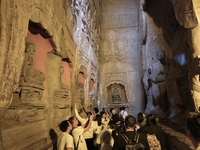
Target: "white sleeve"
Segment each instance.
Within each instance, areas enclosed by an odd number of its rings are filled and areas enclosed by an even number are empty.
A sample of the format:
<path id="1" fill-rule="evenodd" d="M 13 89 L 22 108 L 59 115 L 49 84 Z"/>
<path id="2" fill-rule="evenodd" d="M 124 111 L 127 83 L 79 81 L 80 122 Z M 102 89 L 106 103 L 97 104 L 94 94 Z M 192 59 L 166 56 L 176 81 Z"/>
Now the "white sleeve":
<path id="1" fill-rule="evenodd" d="M 83 126 L 87 121 L 87 119 L 82 118 L 79 114 L 76 108 L 75 111 L 75 115 L 77 118 L 81 123 Z"/>

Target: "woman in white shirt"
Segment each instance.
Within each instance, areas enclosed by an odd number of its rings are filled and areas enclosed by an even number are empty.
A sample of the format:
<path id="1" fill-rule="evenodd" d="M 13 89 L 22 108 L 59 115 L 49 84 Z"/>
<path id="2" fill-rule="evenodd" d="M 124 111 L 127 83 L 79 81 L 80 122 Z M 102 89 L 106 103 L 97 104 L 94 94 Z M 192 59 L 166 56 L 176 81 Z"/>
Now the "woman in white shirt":
<path id="1" fill-rule="evenodd" d="M 91 117 L 90 115 L 86 123 L 82 126 L 78 126 L 79 123 L 77 118 L 74 116 L 70 117 L 69 120 L 72 125 L 73 129 L 72 131 L 72 135 L 74 140 L 75 147 L 77 147 L 77 150 L 87 150 L 87 146 L 85 140 L 83 136 L 83 133 L 89 130 L 90 129 L 93 118 L 91 114 Z"/>
<path id="2" fill-rule="evenodd" d="M 94 134 L 98 134 L 100 132 L 97 121 L 92 121 L 91 125 L 88 131 L 83 133 L 83 138 L 84 136 L 87 145 L 87 149 L 89 150 L 93 150 L 94 146 Z M 77 117 L 78 121 L 80 121 L 81 124 L 85 124 L 86 123 L 88 119 L 87 118 L 83 118 L 80 116 L 76 107 L 76 103 L 74 107 L 75 109 L 75 116 Z M 89 116 L 92 116 L 92 113 L 90 112 L 88 112 Z"/>
<path id="3" fill-rule="evenodd" d="M 98 114 L 97 113 L 95 120 L 93 121 L 96 121 L 97 125 L 96 124 L 97 127 L 95 131 L 94 132 L 94 148 L 92 149 L 96 149 L 94 150 L 98 149 L 96 141 L 97 137 L 100 133 L 102 130 L 103 129 L 101 116 Z"/>
<path id="4" fill-rule="evenodd" d="M 109 121 L 107 128 L 103 130 L 102 131 L 97 137 L 96 141 L 99 146 L 100 144 L 100 150 L 112 150 L 113 144 L 114 144 L 114 140 L 112 134 L 113 130 L 117 129 L 116 128 L 116 125 L 113 121 Z"/>
<path id="5" fill-rule="evenodd" d="M 108 128 L 107 127 L 107 126 L 110 120 L 109 116 L 106 112 L 102 111 L 101 110 L 100 115 L 102 119 L 103 130 Z"/>

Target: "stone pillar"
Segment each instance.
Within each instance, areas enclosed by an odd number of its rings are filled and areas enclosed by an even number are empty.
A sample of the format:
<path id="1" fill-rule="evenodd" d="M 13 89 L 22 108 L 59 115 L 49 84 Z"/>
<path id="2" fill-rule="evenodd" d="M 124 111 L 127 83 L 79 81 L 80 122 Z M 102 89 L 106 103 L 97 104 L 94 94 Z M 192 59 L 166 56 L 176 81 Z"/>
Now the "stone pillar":
<path id="1" fill-rule="evenodd" d="M 7 14 L 5 15 L 1 15 L 1 21 L 0 25 L 1 31 L 1 37 L 0 46 L 1 50 L 0 55 L 1 59 L 0 60 L 0 107 L 7 107 L 11 104 L 13 96 L 13 92 L 17 90 L 19 80 L 21 71 L 21 67 L 23 63 L 25 42 L 24 37 L 26 36 L 28 27 L 27 25 L 28 23 L 28 19 L 25 13 L 24 15 L 21 14 L 22 10 L 20 7 L 17 7 L 17 3 L 14 1 L 8 0 L 10 1 L 1 1 L 1 14 Z M 9 9 L 7 8 L 11 7 L 14 9 Z"/>

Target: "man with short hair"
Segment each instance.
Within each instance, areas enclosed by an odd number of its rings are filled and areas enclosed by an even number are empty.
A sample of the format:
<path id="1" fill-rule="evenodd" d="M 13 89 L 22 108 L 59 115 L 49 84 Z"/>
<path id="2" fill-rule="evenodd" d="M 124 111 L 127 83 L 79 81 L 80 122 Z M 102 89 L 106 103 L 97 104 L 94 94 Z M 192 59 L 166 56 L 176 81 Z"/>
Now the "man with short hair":
<path id="1" fill-rule="evenodd" d="M 69 134 L 72 129 L 72 125 L 71 124 L 68 120 L 65 120 L 61 122 L 59 126 L 59 127 L 62 132 L 60 136 L 58 137 L 57 144 L 57 149 L 60 150 L 73 150 L 74 148 L 74 146 L 73 137 Z"/>
<path id="2" fill-rule="evenodd" d="M 118 134 L 115 138 L 114 141 L 113 150 L 125 150 L 126 146 L 128 143 L 127 144 L 127 139 L 126 139 L 127 137 L 129 141 L 135 143 L 134 140 L 137 134 L 137 132 L 135 130 L 136 119 L 131 115 L 128 115 L 125 119 L 125 132 L 123 133 Z M 138 143 L 141 143 L 145 148 L 143 149 L 148 150 L 150 149 L 148 143 L 147 139 L 145 135 L 140 133 L 138 139 Z"/>
<path id="3" fill-rule="evenodd" d="M 200 150 L 200 114 L 196 112 L 193 112 L 189 113 L 187 120 L 186 134 L 193 144 L 195 148 L 195 150 Z"/>
<path id="4" fill-rule="evenodd" d="M 96 107 L 94 107 L 93 110 L 92 114 L 93 112 L 93 119 L 95 120 L 96 119 L 96 115 L 99 114 L 99 109 Z"/>
<path id="5" fill-rule="evenodd" d="M 120 124 L 119 117 L 117 114 L 115 109 L 114 108 L 110 108 L 110 113 L 112 114 L 111 118 L 114 123 L 119 124 Z"/>

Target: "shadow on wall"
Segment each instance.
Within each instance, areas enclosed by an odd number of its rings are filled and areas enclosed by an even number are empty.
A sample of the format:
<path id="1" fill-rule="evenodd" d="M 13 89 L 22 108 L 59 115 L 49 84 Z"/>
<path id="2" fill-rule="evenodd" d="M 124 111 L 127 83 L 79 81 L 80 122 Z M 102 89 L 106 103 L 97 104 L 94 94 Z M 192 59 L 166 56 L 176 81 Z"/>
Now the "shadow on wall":
<path id="1" fill-rule="evenodd" d="M 52 149 L 50 150 L 54 149 L 52 150 L 57 150 L 57 138 L 58 138 L 57 134 L 54 129 L 50 129 L 49 132 L 50 137 L 51 139 L 51 143 L 48 144 L 41 148 L 40 150 L 45 150 Z"/>
<path id="2" fill-rule="evenodd" d="M 57 134 L 54 129 L 50 129 L 49 132 L 50 137 L 51 137 L 53 148 L 53 150 L 57 150 L 57 138 L 58 138 Z"/>

